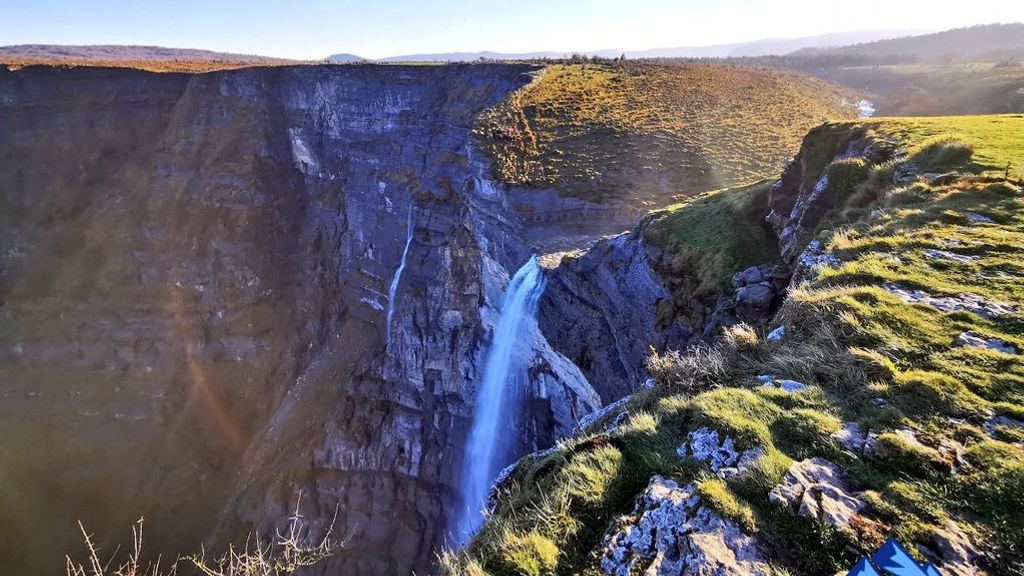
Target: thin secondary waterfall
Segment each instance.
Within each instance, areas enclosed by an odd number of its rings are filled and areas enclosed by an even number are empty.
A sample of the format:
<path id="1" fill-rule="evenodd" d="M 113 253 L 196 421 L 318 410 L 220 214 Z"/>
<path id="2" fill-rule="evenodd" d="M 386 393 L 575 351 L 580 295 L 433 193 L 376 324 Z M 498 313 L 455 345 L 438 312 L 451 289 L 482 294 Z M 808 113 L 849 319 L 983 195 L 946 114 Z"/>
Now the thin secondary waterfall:
<path id="1" fill-rule="evenodd" d="M 390 345 L 392 322 L 394 313 L 396 306 L 396 300 L 397 290 L 403 273 L 406 266 L 408 255 L 413 238 L 413 233 L 414 229 L 413 224 L 414 209 L 413 204 L 410 203 L 407 219 L 407 237 L 402 254 L 399 265 L 396 269 L 391 283 L 389 288 L 388 299 L 388 304 L 386 318 L 386 345 Z"/>
<path id="2" fill-rule="evenodd" d="M 465 543 L 482 522 L 482 510 L 491 484 L 505 462 L 510 436 L 505 428 L 515 415 L 508 406 L 511 395 L 509 384 L 517 380 L 525 381 L 526 361 L 524 342 L 529 324 L 534 322 L 538 300 L 544 289 L 544 277 L 535 255 L 515 273 L 506 291 L 485 364 L 484 377 L 477 394 L 472 428 L 465 450 L 460 486 L 464 504 L 456 522 L 453 536 L 457 544 Z"/>

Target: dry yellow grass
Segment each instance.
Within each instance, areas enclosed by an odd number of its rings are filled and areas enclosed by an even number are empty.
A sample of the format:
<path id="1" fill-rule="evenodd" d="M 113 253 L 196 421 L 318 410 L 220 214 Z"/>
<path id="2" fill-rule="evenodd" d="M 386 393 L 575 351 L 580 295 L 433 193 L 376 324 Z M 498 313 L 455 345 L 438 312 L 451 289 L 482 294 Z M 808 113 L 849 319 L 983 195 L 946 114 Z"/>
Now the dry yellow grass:
<path id="1" fill-rule="evenodd" d="M 566 194 L 599 200 L 613 198 L 642 200 L 667 194 L 692 193 L 758 180 L 777 173 L 795 153 L 806 130 L 826 120 L 848 117 L 854 112 L 843 100 L 853 100 L 839 87 L 806 76 L 769 69 L 709 64 L 678 64 L 643 62 L 559 63 L 539 72 L 536 80 L 481 117 L 475 129 L 484 148 L 495 158 L 495 175 L 508 183 L 529 186 L 556 186 Z"/>

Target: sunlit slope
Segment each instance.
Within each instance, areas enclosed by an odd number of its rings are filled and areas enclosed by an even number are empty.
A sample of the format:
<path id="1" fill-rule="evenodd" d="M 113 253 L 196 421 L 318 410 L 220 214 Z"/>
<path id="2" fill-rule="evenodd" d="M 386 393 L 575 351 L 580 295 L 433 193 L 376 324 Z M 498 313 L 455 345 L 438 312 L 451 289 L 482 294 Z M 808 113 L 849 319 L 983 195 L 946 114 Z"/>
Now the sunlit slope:
<path id="1" fill-rule="evenodd" d="M 668 64 L 629 61 L 554 65 L 539 74 L 535 81 L 481 117 L 476 129 L 484 149 L 495 158 L 495 174 L 508 183 L 538 187 L 555 186 L 561 193 L 593 199 L 648 199 L 681 192 L 688 194 L 753 181 L 775 175 L 794 153 L 807 130 L 823 121 L 851 116 L 850 96 L 831 84 L 797 74 L 766 69 L 710 64 Z"/>

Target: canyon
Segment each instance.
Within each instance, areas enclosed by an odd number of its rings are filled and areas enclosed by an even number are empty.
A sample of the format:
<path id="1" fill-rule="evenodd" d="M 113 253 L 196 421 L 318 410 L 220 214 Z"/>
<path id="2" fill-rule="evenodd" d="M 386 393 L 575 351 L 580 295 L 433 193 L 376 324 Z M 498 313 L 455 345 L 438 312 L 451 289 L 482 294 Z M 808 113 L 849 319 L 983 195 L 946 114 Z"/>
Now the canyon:
<path id="1" fill-rule="evenodd" d="M 520 416 L 498 432 L 510 445 L 494 457 L 497 469 L 574 432 L 582 417 L 640 388 L 647 377 L 643 365 L 649 348 L 683 347 L 701 336 L 707 309 L 690 321 L 660 322 L 655 307 L 671 295 L 664 253 L 645 242 L 637 223 L 651 204 L 609 195 L 596 199 L 560 193 L 557 185 L 504 182 L 473 134 L 478 118 L 545 74 L 531 63 L 434 66 L 284 66 L 191 74 L 38 66 L 0 70 L 0 389 L 0 572 L 54 572 L 79 541 L 77 520 L 111 547 L 138 517 L 146 518 L 147 539 L 169 555 L 227 543 L 250 531 L 271 535 L 297 510 L 319 535 L 330 527 L 348 537 L 346 548 L 319 567 L 326 573 L 364 574 L 430 573 L 450 529 L 452 512 L 466 506 L 458 484 L 489 349 L 498 328 L 502 300 L 515 272 L 537 254 L 548 286 L 537 302 L 537 322 L 523 331 L 528 378 L 510 392 Z M 659 203 L 670 201 L 663 189 L 696 194 L 707 164 L 659 177 Z"/>

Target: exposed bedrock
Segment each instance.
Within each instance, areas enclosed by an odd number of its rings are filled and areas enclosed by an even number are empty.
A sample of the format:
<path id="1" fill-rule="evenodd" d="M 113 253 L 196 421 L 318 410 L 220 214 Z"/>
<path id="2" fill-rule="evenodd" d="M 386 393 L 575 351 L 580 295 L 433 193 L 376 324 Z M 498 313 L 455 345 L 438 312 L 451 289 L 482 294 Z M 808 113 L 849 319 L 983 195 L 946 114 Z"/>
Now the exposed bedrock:
<path id="1" fill-rule="evenodd" d="M 533 252 L 550 251 L 628 227 L 637 214 L 625 206 L 590 204 L 549 191 L 508 188 L 491 180 L 488 160 L 474 150 L 469 131 L 477 114 L 529 80 L 529 65 L 281 67 L 191 75 L 85 68 L 0 70 L 0 309 L 0 573 L 58 572 L 65 552 L 76 549 L 78 518 L 104 542 L 144 515 L 148 542 L 168 555 L 256 529 L 266 534 L 283 521 L 301 492 L 301 511 L 321 528 L 337 512 L 336 533 L 352 533 L 349 548 L 325 567 L 346 574 L 428 573 L 442 536 L 445 510 L 460 504 L 455 485 L 481 368 L 507 279 Z M 660 296 L 657 279 L 647 275 L 638 243 L 611 241 L 607 254 L 595 258 L 588 289 L 572 296 L 593 311 L 615 310 L 608 343 L 626 360 L 609 359 L 612 387 L 595 392 L 587 378 L 604 364 L 579 365 L 550 312 L 531 336 L 530 383 L 517 393 L 523 409 L 512 457 L 550 444 L 573 429 L 578 418 L 632 385 L 645 350 L 623 344 L 646 326 L 649 303 Z M 405 268 L 396 287 L 391 342 L 384 345 L 389 287 L 405 248 L 411 203 L 413 232 Z M 640 296 L 594 296 L 618 281 L 607 267 L 617 260 L 637 262 L 625 288 Z M 644 306 L 628 327 L 622 321 L 634 303 Z"/>
<path id="2" fill-rule="evenodd" d="M 666 326 L 659 325 L 656 312 L 658 302 L 671 296 L 664 280 L 656 271 L 662 252 L 643 240 L 644 221 L 629 232 L 599 241 L 581 254 L 563 256 L 558 264 L 549 274 L 548 286 L 540 303 L 539 322 L 551 345 L 574 362 L 597 389 L 604 403 L 612 402 L 638 389 L 647 377 L 644 364 L 652 346 L 660 349 L 682 347 L 701 330 L 688 330 L 681 322 L 672 322 Z"/>

